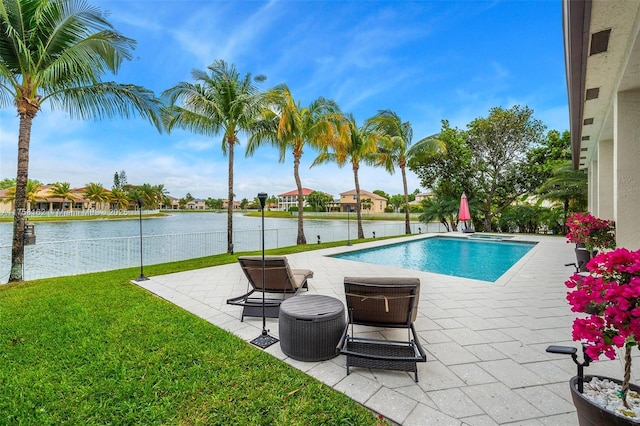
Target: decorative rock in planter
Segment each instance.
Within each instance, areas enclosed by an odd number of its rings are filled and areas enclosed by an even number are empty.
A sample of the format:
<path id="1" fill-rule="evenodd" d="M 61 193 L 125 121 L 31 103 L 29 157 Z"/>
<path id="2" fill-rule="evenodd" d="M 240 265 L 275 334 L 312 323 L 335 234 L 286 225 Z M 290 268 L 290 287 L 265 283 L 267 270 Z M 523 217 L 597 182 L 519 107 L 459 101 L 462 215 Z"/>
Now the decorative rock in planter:
<path id="1" fill-rule="evenodd" d="M 640 425 L 640 418 L 635 417 L 630 417 L 610 411 L 599 405 L 593 400 L 578 391 L 578 383 L 581 377 L 575 376 L 570 381 L 570 388 L 573 401 L 576 408 L 580 426 L 599 426 L 622 425 Z M 592 378 L 598 376 L 585 375 L 584 378 L 585 388 Z M 630 384 L 631 390 L 635 392 L 640 392 L 640 387 Z M 606 379 L 619 385 L 621 381 L 614 379 L 603 377 L 599 378 Z"/>

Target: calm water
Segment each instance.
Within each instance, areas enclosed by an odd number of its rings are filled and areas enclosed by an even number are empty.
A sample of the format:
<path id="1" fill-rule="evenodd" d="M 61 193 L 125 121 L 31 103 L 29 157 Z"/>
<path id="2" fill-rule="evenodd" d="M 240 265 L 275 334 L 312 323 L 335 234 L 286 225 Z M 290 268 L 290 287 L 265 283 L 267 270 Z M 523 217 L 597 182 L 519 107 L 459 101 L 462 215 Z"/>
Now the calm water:
<path id="1" fill-rule="evenodd" d="M 176 213 L 164 217 L 143 219 L 142 224 L 143 245 L 140 245 L 140 223 L 138 219 L 118 220 L 94 220 L 47 222 L 35 222 L 36 245 L 25 246 L 24 276 L 26 280 L 117 269 L 134 266 L 155 264 L 225 253 L 227 248 L 226 233 L 226 213 Z M 322 242 L 346 240 L 357 236 L 356 220 L 316 220 L 306 219 L 304 223 L 305 234 L 308 243 L 315 243 L 319 236 Z M 261 246 L 262 217 L 247 217 L 239 213 L 234 215 L 233 228 L 233 243 L 235 252 L 259 250 Z M 293 216 L 289 219 L 265 218 L 264 233 L 264 244 L 266 249 L 296 245 L 297 221 Z M 6 282 L 9 274 L 11 253 L 12 223 L 4 222 L 0 224 L 0 283 Z M 363 221 L 365 237 L 397 235 L 404 234 L 404 221 Z M 417 233 L 420 226 L 424 232 L 440 232 L 440 225 L 412 223 L 412 231 Z M 141 251 L 144 257 L 141 263 Z"/>
<path id="2" fill-rule="evenodd" d="M 338 258 L 382 265 L 393 266 L 473 279 L 494 282 L 518 261 L 536 244 L 533 243 L 472 240 L 465 238 L 456 238 L 437 237 L 404 243 L 400 243 L 378 248 L 347 253 L 334 256 Z"/>
<path id="3" fill-rule="evenodd" d="M 132 237 L 139 236 L 140 224 L 137 218 L 122 220 L 85 220 L 50 222 L 34 222 L 38 243 L 43 242 L 103 238 Z M 175 234 L 182 234 L 226 231 L 226 213 L 177 213 L 162 217 L 142 218 L 143 236 Z M 261 217 L 248 217 L 241 214 L 235 214 L 233 218 L 234 230 L 240 231 L 261 229 Z M 297 228 L 297 223 L 295 219 L 281 219 L 265 218 L 265 229 L 284 228 Z M 11 245 L 12 231 L 12 223 L 3 221 L 0 225 L 0 246 Z M 305 220 L 305 226 L 315 226 L 326 221 Z"/>

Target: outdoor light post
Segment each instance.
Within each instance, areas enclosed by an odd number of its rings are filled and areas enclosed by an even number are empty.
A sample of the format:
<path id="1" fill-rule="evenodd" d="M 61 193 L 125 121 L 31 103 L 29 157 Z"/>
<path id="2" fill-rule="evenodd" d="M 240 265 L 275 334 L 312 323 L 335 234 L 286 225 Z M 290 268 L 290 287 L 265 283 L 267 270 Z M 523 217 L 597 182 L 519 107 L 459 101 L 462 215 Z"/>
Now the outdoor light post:
<path id="1" fill-rule="evenodd" d="M 351 246 L 350 239 L 350 216 L 351 208 L 349 205 L 347 208 L 348 218 L 347 225 L 348 223 L 347 229 L 348 233 L 347 246 Z"/>
<path id="2" fill-rule="evenodd" d="M 149 279 L 144 275 L 143 270 L 143 250 L 142 227 L 142 201 L 143 200 L 139 199 L 137 200 L 139 211 L 139 219 L 140 241 L 140 276 L 136 278 L 135 282 L 136 281 L 144 281 Z"/>
<path id="3" fill-rule="evenodd" d="M 261 335 L 251 341 L 251 343 L 264 349 L 279 341 L 278 339 L 269 335 L 266 326 L 265 299 L 265 250 L 264 212 L 266 201 L 268 194 L 262 192 L 257 195 L 260 202 L 262 214 L 262 249 L 261 247 L 262 255 L 262 309 L 263 329 Z"/>

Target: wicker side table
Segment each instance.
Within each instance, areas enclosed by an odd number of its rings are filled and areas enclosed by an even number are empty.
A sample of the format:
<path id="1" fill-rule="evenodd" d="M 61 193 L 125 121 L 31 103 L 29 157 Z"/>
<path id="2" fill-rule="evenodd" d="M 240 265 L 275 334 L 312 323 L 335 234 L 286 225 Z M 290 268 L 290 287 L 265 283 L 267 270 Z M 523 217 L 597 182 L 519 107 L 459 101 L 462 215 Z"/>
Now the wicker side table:
<path id="1" fill-rule="evenodd" d="M 332 297 L 321 295 L 305 295 L 292 297 L 281 303 L 279 317 L 279 335 L 281 347 L 283 353 L 297 360 L 304 361 L 317 361 L 330 359 L 338 355 L 336 347 L 344 330 L 345 324 L 345 308 L 341 301 Z"/>

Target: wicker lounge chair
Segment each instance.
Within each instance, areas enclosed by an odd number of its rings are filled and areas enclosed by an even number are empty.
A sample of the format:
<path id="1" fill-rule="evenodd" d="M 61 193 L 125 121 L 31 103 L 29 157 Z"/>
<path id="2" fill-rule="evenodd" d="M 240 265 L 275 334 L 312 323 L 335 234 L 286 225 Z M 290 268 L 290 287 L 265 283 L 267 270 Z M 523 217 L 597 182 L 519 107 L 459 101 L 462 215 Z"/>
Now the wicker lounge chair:
<path id="1" fill-rule="evenodd" d="M 348 321 L 337 349 L 347 357 L 346 367 L 348 376 L 351 367 L 377 368 L 415 372 L 415 382 L 418 382 L 417 362 L 426 362 L 426 356 L 417 336 L 413 323 L 416 317 L 419 298 L 420 282 L 418 278 L 398 277 L 346 277 L 344 283 Z M 355 337 L 355 326 L 365 326 L 385 328 L 403 328 L 407 330 L 407 339 L 403 341 Z"/>
<path id="2" fill-rule="evenodd" d="M 271 318 L 278 318 L 280 304 L 286 297 L 297 294 L 302 288 L 308 289 L 307 279 L 313 277 L 313 272 L 306 269 L 291 269 L 285 256 L 266 256 L 264 275 L 265 279 L 264 292 L 271 296 L 264 298 L 265 316 Z M 227 300 L 227 304 L 242 306 L 243 310 L 241 320 L 242 322 L 245 316 L 254 317 L 261 317 L 263 305 L 262 282 L 263 265 L 261 256 L 239 256 L 238 261 L 248 281 L 247 293 Z"/>

